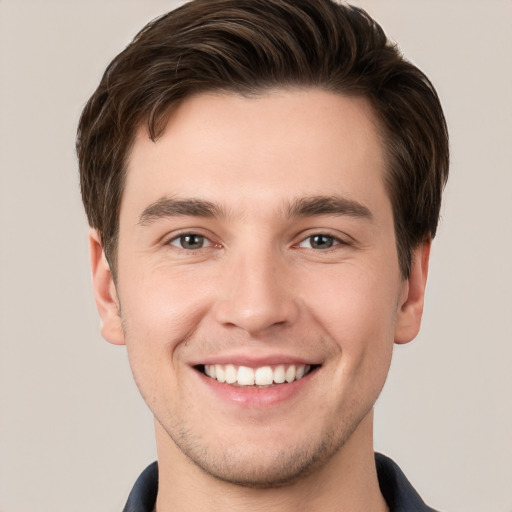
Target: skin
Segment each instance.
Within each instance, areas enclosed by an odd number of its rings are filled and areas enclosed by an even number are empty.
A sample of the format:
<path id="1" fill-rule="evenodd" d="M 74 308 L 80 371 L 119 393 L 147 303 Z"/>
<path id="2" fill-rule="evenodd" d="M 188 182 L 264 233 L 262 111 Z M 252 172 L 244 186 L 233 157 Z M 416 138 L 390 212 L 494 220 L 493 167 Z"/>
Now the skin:
<path id="1" fill-rule="evenodd" d="M 275 90 L 250 98 L 229 94 L 203 94 L 186 99 L 173 113 L 163 136 L 153 143 L 141 126 L 128 159 L 127 180 L 121 204 L 117 279 L 115 285 L 102 251 L 99 235 L 92 229 L 90 239 L 95 296 L 102 321 L 102 335 L 113 344 L 126 344 L 134 378 L 155 419 L 160 477 L 157 510 L 256 510 L 387 510 L 377 483 L 372 444 L 373 407 L 387 376 L 394 343 L 406 343 L 417 335 L 421 318 L 430 244 L 426 243 L 415 249 L 411 275 L 403 280 L 399 269 L 391 205 L 384 186 L 385 154 L 373 111 L 366 100 L 313 89 L 303 90 Z M 231 394 L 196 369 L 196 364 L 241 362 L 256 366 L 275 361 L 305 361 L 317 368 L 297 385 L 288 393 L 273 395 L 269 388 Z M 323 214 L 301 207 L 313 198 L 323 206 Z M 209 211 L 190 208 L 199 202 L 208 202 Z M 184 244 L 186 235 L 195 235 L 193 248 Z"/>

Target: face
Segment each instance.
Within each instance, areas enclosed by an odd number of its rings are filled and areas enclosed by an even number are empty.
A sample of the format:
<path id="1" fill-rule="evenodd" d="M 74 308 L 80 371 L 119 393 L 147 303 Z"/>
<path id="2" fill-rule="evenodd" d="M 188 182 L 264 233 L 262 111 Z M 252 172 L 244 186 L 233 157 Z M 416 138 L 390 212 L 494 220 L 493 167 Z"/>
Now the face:
<path id="1" fill-rule="evenodd" d="M 400 278 L 391 205 L 384 186 L 385 156 L 372 110 L 366 100 L 315 90 L 276 90 L 251 99 L 233 94 L 203 94 L 188 99 L 174 111 L 163 136 L 154 143 L 141 128 L 130 153 L 120 217 L 117 282 L 115 288 L 94 232 L 91 236 L 96 297 L 103 322 L 103 336 L 113 343 L 126 344 L 131 366 L 139 389 L 156 418 L 159 447 L 193 462 L 202 470 L 223 480 L 255 486 L 272 486 L 291 481 L 330 462 L 348 450 L 371 447 L 371 410 L 387 376 L 394 341 L 410 341 L 419 328 L 428 250 L 418 249 L 409 281 Z"/>

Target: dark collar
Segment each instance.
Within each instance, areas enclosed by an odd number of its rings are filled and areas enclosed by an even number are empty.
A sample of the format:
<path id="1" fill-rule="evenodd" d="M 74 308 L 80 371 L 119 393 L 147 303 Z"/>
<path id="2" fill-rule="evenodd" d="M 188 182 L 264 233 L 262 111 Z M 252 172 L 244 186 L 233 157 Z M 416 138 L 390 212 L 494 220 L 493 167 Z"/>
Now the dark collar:
<path id="1" fill-rule="evenodd" d="M 389 458 L 376 452 L 375 459 L 379 484 L 381 492 L 385 499 L 391 512 L 436 512 L 435 510 L 427 506 L 408 480 L 397 464 Z"/>
<path id="2" fill-rule="evenodd" d="M 391 512 L 436 512 L 435 510 L 427 506 L 412 486 L 398 466 L 389 458 L 381 454 L 376 453 L 375 458 L 380 488 Z M 158 487 L 158 467 L 156 461 L 144 470 L 137 480 L 130 494 L 123 512 L 152 512 L 155 505 Z"/>
<path id="3" fill-rule="evenodd" d="M 129 496 L 123 512 L 153 512 L 156 502 L 158 486 L 158 469 L 157 462 L 154 462 L 145 469 L 138 478 Z"/>

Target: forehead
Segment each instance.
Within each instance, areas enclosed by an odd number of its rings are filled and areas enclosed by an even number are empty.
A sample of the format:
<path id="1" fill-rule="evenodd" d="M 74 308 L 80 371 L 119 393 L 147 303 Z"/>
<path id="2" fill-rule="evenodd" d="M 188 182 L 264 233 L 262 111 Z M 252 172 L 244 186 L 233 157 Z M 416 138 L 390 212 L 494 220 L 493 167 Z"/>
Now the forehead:
<path id="1" fill-rule="evenodd" d="M 302 196 L 338 194 L 356 199 L 383 193 L 384 153 L 375 116 L 368 101 L 359 97 L 348 97 L 320 90 L 275 90 L 256 96 L 246 97 L 236 94 L 202 94 L 188 98 L 173 110 L 162 136 L 154 142 L 150 140 L 144 126 L 139 129 L 128 159 L 126 184 L 121 209 L 136 209 L 140 212 L 150 202 L 166 196 L 199 197 L 206 200 L 226 203 L 227 208 L 247 208 L 251 202 L 275 200 L 276 206 L 279 199 L 290 201 Z"/>

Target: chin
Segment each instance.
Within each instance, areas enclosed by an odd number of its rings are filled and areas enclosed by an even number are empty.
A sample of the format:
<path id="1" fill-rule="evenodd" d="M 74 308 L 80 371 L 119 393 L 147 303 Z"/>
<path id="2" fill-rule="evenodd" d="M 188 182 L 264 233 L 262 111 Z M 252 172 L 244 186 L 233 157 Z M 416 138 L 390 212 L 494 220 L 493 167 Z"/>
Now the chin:
<path id="1" fill-rule="evenodd" d="M 310 474 L 318 467 L 319 454 L 312 454 L 305 451 L 297 450 L 291 453 L 275 452 L 262 459 L 261 449 L 258 455 L 253 455 L 237 453 L 233 455 L 229 451 L 220 457 L 206 457 L 196 460 L 192 459 L 195 464 L 207 474 L 216 479 L 238 486 L 257 489 L 266 489 L 277 488 L 290 485 Z"/>
<path id="2" fill-rule="evenodd" d="M 205 473 L 217 480 L 241 487 L 260 489 L 271 489 L 292 485 L 319 470 L 325 465 L 338 453 L 352 433 L 340 431 L 331 433 L 327 435 L 319 436 L 320 441 L 316 443 L 312 442 L 310 437 L 305 437 L 301 440 L 295 440 L 294 444 L 272 443 L 262 441 L 258 443 L 249 443 L 240 441 L 228 447 L 223 443 L 209 444 L 185 434 L 182 429 L 179 439 L 172 439 L 180 451 L 192 462 Z"/>

